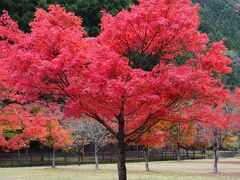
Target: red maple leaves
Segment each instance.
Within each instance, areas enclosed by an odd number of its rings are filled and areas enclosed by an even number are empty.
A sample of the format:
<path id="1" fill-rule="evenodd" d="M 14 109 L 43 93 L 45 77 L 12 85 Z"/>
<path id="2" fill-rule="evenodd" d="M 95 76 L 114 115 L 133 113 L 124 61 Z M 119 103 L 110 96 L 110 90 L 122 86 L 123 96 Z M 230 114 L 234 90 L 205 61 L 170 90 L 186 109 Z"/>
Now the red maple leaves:
<path id="1" fill-rule="evenodd" d="M 30 141 L 39 141 L 45 145 L 52 148 L 56 149 L 60 149 L 66 147 L 71 144 L 71 140 L 68 131 L 64 130 L 60 125 L 55 117 L 49 117 L 42 112 L 35 114 L 30 113 L 30 109 L 26 107 L 23 107 L 19 105 L 10 105 L 1 111 L 0 118 L 0 148 L 6 151 L 21 150 L 19 149 L 25 148 L 29 146 Z"/>
<path id="2" fill-rule="evenodd" d="M 5 12 L 1 19 L 2 36 L 1 58 L 4 62 L 3 67 L 8 70 L 8 82 L 14 86 L 14 90 L 22 93 L 25 100 L 36 99 L 42 94 L 50 94 L 54 96 L 63 95 L 68 97 L 66 108 L 66 113 L 71 116 L 80 116 L 83 112 L 101 123 L 117 138 L 119 122 L 119 117 L 123 118 L 124 126 L 125 141 L 132 141 L 138 138 L 156 124 L 165 119 L 181 105 L 187 101 L 191 104 L 206 103 L 210 105 L 218 101 L 220 95 L 225 93 L 220 82 L 212 76 L 212 72 L 224 73 L 231 71 L 227 66 L 231 61 L 223 55 L 226 50 L 222 43 L 216 43 L 205 55 L 206 45 L 208 39 L 206 35 L 198 32 L 199 23 L 198 6 L 192 6 L 189 1 L 167 2 L 159 1 L 143 1 L 139 6 L 132 6 L 130 11 L 124 10 L 114 17 L 105 14 L 103 19 L 102 26 L 103 31 L 97 39 L 83 38 L 84 32 L 81 26 L 82 21 L 71 13 L 67 13 L 64 9 L 58 6 L 50 6 L 49 13 L 38 8 L 35 20 L 31 23 L 32 31 L 28 33 L 24 33 L 18 30 L 16 25 Z M 191 59 L 181 66 L 176 66 L 172 63 L 164 63 L 166 59 L 171 60 L 184 52 L 196 53 L 196 58 Z M 158 64 L 149 72 L 145 71 L 143 65 L 151 61 L 155 54 L 162 63 Z"/>

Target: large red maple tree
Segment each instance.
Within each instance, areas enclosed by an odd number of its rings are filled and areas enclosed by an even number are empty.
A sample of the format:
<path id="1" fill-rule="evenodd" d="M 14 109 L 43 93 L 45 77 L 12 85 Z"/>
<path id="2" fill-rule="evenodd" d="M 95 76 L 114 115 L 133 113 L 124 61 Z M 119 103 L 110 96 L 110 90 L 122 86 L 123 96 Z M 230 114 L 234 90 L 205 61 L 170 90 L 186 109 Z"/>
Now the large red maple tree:
<path id="1" fill-rule="evenodd" d="M 0 57 L 8 74 L 9 83 L 14 86 L 14 90 L 23 95 L 25 101 L 35 99 L 44 94 L 49 94 L 54 97 L 64 96 L 66 101 L 65 115 L 79 117 L 84 113 L 95 119 L 109 130 L 118 142 L 118 169 L 119 179 L 126 179 L 125 154 L 125 145 L 129 142 L 133 142 L 147 132 L 159 122 L 169 119 L 170 114 L 174 113 L 182 107 L 200 103 L 212 105 L 225 93 L 219 80 L 215 79 L 212 73 L 227 73 L 232 70 L 228 67 L 231 60 L 224 56 L 226 49 L 221 41 L 211 46 L 209 52 L 206 48 L 208 40 L 207 35 L 198 32 L 200 21 L 198 14 L 199 6 L 191 4 L 190 0 L 141 0 L 139 5 L 132 5 L 130 11 L 124 10 L 115 16 L 104 13 L 102 24 L 102 31 L 98 38 L 83 38 L 86 34 L 81 27 L 82 20 L 58 6 L 50 6 L 48 11 L 38 9 L 35 14 L 35 20 L 30 23 L 31 33 L 24 33 L 19 30 L 17 24 L 13 22 L 6 12 L 0 19 Z M 175 57 L 183 57 L 187 54 L 192 54 L 191 59 L 179 66 L 174 63 Z"/>

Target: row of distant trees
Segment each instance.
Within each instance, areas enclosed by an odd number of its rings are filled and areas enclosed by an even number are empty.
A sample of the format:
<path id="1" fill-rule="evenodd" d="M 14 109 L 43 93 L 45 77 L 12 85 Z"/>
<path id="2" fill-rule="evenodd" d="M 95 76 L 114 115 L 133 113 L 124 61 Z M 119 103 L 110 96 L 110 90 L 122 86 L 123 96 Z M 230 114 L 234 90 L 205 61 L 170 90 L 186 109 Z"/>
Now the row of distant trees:
<path id="1" fill-rule="evenodd" d="M 79 159 L 84 152 L 84 147 L 90 143 L 94 145 L 94 152 L 96 169 L 99 169 L 98 156 L 99 148 L 109 144 L 115 144 L 116 142 L 111 135 L 102 125 L 85 115 L 80 119 L 74 119 L 74 118 L 62 121 L 60 116 L 58 120 L 53 114 L 53 112 L 45 111 L 47 109 L 35 104 L 35 106 L 30 106 L 10 105 L 1 110 L 0 120 L 1 140 L 0 148 L 6 152 L 15 151 L 19 152 L 21 149 L 28 148 L 31 141 L 39 141 L 45 146 L 53 149 L 52 167 L 55 167 L 55 150 L 73 151 Z M 233 117 L 236 106 L 231 98 L 231 100 L 225 107 L 224 113 L 225 119 L 218 114 L 222 113 L 216 110 L 215 114 L 206 114 L 207 112 L 203 112 L 209 119 L 213 118 L 220 118 L 213 124 L 196 122 L 196 120 L 192 117 L 192 112 L 187 111 L 183 112 L 182 111 L 180 116 L 174 117 L 176 121 L 160 123 L 157 128 L 157 132 L 147 132 L 140 141 L 137 141 L 131 145 L 143 147 L 145 154 L 146 166 L 146 170 L 149 171 L 148 158 L 150 149 L 155 148 L 161 148 L 167 145 L 174 146 L 178 160 L 180 160 L 180 152 L 182 148 L 186 150 L 190 148 L 201 149 L 209 149 L 213 150 L 215 157 L 218 158 L 218 149 L 238 149 L 240 146 L 237 135 L 238 129 L 235 129 L 234 117 Z M 235 99 L 240 97 L 231 97 Z M 229 118 L 234 118 L 230 120 Z"/>

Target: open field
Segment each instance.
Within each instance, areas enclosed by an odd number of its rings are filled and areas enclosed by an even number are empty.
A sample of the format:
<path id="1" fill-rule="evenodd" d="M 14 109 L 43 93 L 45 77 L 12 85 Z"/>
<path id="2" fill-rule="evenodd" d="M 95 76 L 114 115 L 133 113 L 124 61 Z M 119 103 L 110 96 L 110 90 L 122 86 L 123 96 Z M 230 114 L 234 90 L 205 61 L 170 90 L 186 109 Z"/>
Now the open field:
<path id="1" fill-rule="evenodd" d="M 144 163 L 127 163 L 128 174 L 128 178 L 138 180 L 140 179 L 145 180 L 220 180 L 235 180 L 240 179 L 240 158 L 235 158 L 233 159 L 221 159 L 219 165 L 219 169 L 220 173 L 215 174 L 211 172 L 212 168 L 212 160 L 191 160 L 179 161 L 151 162 L 150 164 L 151 172 L 144 172 Z M 108 180 L 117 179 L 116 164 L 106 164 L 100 166 L 100 170 L 95 170 L 93 165 L 71 166 L 60 166 L 56 168 L 44 167 L 16 168 L 0 168 L 0 179 L 3 180 L 50 180 L 76 180 Z"/>

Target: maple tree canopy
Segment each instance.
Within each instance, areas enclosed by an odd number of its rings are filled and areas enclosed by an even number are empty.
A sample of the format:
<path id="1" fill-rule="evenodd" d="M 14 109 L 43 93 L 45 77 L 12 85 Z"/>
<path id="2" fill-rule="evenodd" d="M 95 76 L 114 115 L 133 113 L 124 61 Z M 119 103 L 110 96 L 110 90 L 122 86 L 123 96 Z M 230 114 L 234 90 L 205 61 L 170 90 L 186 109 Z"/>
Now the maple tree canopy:
<path id="1" fill-rule="evenodd" d="M 118 141 L 121 173 L 126 171 L 124 167 L 124 143 L 129 142 L 134 142 L 147 132 L 159 122 L 170 118 L 172 114 L 187 106 L 203 103 L 210 106 L 215 104 L 219 99 L 226 96 L 226 90 L 223 90 L 223 85 L 212 73 L 222 74 L 231 72 L 230 64 L 231 60 L 225 56 L 226 50 L 222 41 L 215 43 L 207 49 L 208 38 L 206 34 L 201 34 L 198 30 L 200 22 L 198 14 L 199 6 L 191 4 L 191 0 L 141 0 L 139 5 L 132 5 L 130 10 L 123 10 L 114 17 L 104 11 L 101 25 L 102 31 L 97 38 L 85 37 L 85 32 L 81 26 L 82 19 L 56 5 L 49 6 L 49 11 L 37 9 L 34 21 L 30 23 L 31 33 L 24 33 L 18 29 L 17 25 L 5 11 L 0 20 L 0 58 L 3 63 L 3 68 L 6 72 L 6 80 L 11 84 L 15 91 L 23 94 L 22 102 L 36 99 L 44 93 L 55 97 L 64 96 L 66 100 L 65 115 L 79 117 L 83 114 L 95 119 L 107 128 Z M 176 57 L 183 57 L 187 54 L 191 54 L 191 58 L 178 67 L 174 61 Z"/>
<path id="2" fill-rule="evenodd" d="M 114 17 L 104 12 L 102 24 L 103 31 L 97 39 L 89 38 L 84 38 L 84 32 L 81 26 L 82 20 L 58 6 L 49 6 L 49 13 L 39 8 L 36 12 L 34 21 L 30 23 L 31 33 L 24 33 L 19 30 L 17 24 L 13 22 L 6 12 L 2 15 L 0 28 L 1 42 L 0 55 L 8 72 L 7 78 L 16 90 L 24 94 L 25 100 L 38 98 L 40 94 L 67 95 L 68 99 L 66 109 L 68 115 L 80 116 L 83 112 L 103 123 L 116 137 L 118 122 L 116 118 L 121 112 L 124 117 L 126 135 L 130 136 L 136 133 L 141 134 L 148 129 L 142 129 L 143 123 L 149 127 L 155 124 L 156 119 L 161 119 L 174 109 L 183 101 L 212 103 L 223 93 L 220 82 L 212 77 L 212 72 L 225 73 L 231 70 L 228 66 L 231 60 L 224 56 L 226 50 L 222 42 L 215 43 L 207 53 L 205 53 L 208 40 L 206 34 L 200 34 L 197 30 L 199 26 L 198 6 L 192 6 L 188 0 L 163 2 L 162 0 L 142 1 L 139 6 L 132 6 L 130 11 L 124 10 Z M 180 67 L 165 61 L 170 60 L 184 52 L 192 52 L 196 55 Z M 155 58 L 154 54 L 158 56 L 159 62 L 151 71 L 147 71 L 141 66 L 142 61 L 150 61 Z M 132 65 L 140 62 L 140 65 Z M 134 52 L 135 56 L 129 55 Z"/>

